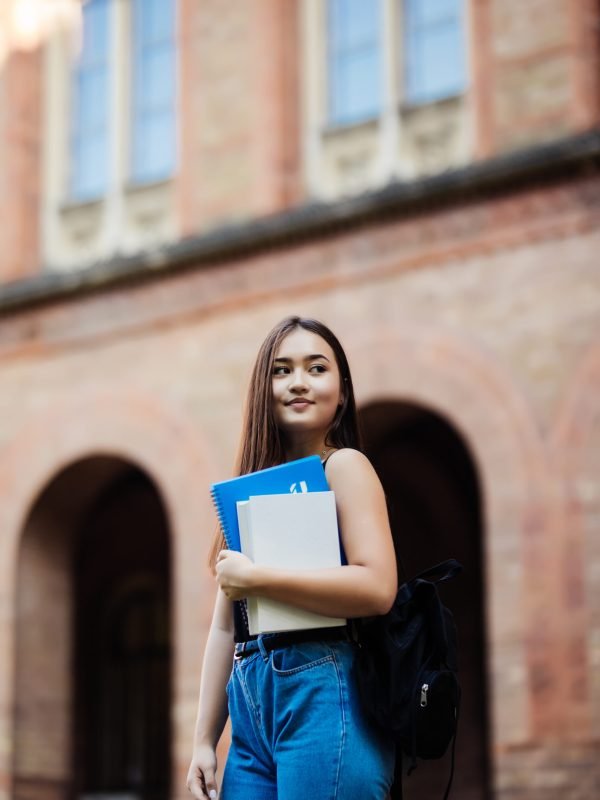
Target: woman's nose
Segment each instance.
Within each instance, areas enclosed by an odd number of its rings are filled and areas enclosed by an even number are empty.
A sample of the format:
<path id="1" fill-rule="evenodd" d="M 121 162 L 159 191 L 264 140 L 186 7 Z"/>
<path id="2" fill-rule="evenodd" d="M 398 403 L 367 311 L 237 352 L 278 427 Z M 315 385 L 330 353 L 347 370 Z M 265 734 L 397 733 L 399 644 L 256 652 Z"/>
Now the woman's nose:
<path id="1" fill-rule="evenodd" d="M 304 370 L 300 369 L 294 369 L 290 374 L 290 390 L 297 391 L 305 391 L 308 389 L 304 372 Z"/>

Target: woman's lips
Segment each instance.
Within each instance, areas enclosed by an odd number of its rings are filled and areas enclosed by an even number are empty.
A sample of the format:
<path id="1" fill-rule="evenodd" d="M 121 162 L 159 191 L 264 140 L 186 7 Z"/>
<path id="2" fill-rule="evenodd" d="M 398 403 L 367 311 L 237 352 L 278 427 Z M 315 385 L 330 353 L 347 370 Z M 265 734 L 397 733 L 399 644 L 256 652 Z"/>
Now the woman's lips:
<path id="1" fill-rule="evenodd" d="M 287 405 L 294 408 L 305 408 L 314 403 L 306 399 L 298 399 L 296 400 L 290 401 Z"/>

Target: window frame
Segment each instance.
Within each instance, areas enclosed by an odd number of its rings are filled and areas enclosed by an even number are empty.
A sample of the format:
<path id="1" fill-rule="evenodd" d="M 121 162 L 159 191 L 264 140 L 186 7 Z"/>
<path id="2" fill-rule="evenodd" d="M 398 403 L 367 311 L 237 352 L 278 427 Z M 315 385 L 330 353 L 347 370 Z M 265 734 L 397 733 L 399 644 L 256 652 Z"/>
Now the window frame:
<path id="1" fill-rule="evenodd" d="M 325 55 L 327 80 L 326 97 L 326 110 L 325 114 L 327 129 L 333 129 L 362 124 L 375 120 L 381 115 L 383 102 L 382 75 L 384 38 L 382 29 L 383 13 L 382 0 L 370 0 L 377 3 L 377 17 L 375 29 L 375 36 L 357 44 L 341 43 L 334 33 L 334 17 L 340 13 L 335 7 L 345 0 L 327 0 L 324 17 L 325 27 Z M 370 48 L 375 60 L 374 66 L 377 90 L 374 94 L 373 106 L 353 113 L 346 110 L 336 110 L 336 82 L 344 80 L 337 73 L 340 68 L 336 62 L 338 60 L 348 61 L 361 55 Z"/>
<path id="2" fill-rule="evenodd" d="M 403 20 L 401 41 L 399 49 L 402 64 L 403 78 L 402 105 L 407 108 L 428 105 L 465 94 L 468 87 L 467 53 L 466 48 L 467 44 L 465 27 L 466 17 L 466 0 L 452 0 L 455 6 L 452 13 L 447 15 L 446 19 L 439 19 L 434 22 L 426 22 L 421 18 L 425 15 L 423 4 L 432 0 L 400 0 Z M 456 82 L 445 87 L 430 89 L 419 84 L 419 80 L 413 76 L 420 67 L 423 57 L 417 50 L 424 48 L 424 41 L 437 26 L 438 30 L 444 24 L 454 26 L 456 34 L 455 50 Z M 424 38 L 417 42 L 418 34 Z"/>
<path id="3" fill-rule="evenodd" d="M 111 73 L 111 49 L 110 45 L 112 14 L 112 0 L 87 0 L 82 9 L 83 19 L 83 29 L 81 51 L 77 60 L 71 70 L 71 106 L 69 126 L 69 137 L 68 160 L 69 165 L 68 194 L 70 202 L 81 204 L 96 201 L 105 195 L 109 182 L 110 146 L 110 126 L 109 122 L 111 91 L 110 81 Z M 102 100 L 104 111 L 102 120 L 91 125 L 82 120 L 80 113 L 83 105 L 81 85 L 85 78 L 96 73 L 103 73 L 104 81 L 104 96 Z M 104 33 L 103 52 L 99 55 L 88 55 L 85 46 L 85 14 L 92 15 L 94 9 L 101 9 L 104 16 Z M 99 152 L 97 182 L 87 187 L 85 180 L 84 164 L 81 158 L 81 150 L 83 143 L 90 144 L 90 128 L 99 132 L 94 138 L 101 138 Z M 99 97 L 95 96 L 96 105 L 100 103 Z"/>
<path id="4" fill-rule="evenodd" d="M 130 121 L 128 179 L 131 185 L 136 187 L 168 180 L 175 173 L 177 166 L 177 98 L 178 89 L 176 69 L 177 59 L 177 46 L 176 37 L 178 13 L 178 0 L 149 0 L 163 4 L 170 3 L 170 30 L 149 41 L 143 38 L 142 11 L 144 3 L 148 9 L 148 0 L 133 0 L 131 4 L 130 32 L 131 52 L 130 70 L 131 82 L 129 117 Z M 145 57 L 154 55 L 163 48 L 168 50 L 169 68 L 171 72 L 171 89 L 168 101 L 155 105 L 152 99 L 144 98 L 140 86 L 140 76 L 144 71 L 143 61 Z M 169 156 L 163 164 L 144 159 L 143 155 L 149 128 L 147 124 L 149 117 L 154 119 L 167 118 Z"/>

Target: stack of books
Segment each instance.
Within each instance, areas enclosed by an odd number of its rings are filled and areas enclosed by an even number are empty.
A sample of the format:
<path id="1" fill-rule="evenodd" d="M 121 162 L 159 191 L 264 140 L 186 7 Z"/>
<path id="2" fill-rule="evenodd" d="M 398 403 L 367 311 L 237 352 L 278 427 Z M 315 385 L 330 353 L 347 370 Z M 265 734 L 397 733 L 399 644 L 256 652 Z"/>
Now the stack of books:
<path id="1" fill-rule="evenodd" d="M 211 492 L 228 549 L 242 551 L 256 564 L 283 570 L 318 570 L 342 565 L 334 494 L 329 489 L 319 456 L 312 456 L 212 485 Z M 247 602 L 248 620 L 250 634 L 341 626 L 345 624 L 345 619 L 326 616 L 263 597 L 250 597 Z"/>

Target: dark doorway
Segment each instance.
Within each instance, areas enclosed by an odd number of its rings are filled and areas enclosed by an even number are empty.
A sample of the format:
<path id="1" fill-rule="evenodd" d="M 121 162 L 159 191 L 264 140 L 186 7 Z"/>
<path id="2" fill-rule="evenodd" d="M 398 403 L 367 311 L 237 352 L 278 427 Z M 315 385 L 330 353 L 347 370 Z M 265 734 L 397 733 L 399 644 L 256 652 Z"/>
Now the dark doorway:
<path id="1" fill-rule="evenodd" d="M 155 488 L 145 474 L 130 468 L 100 494 L 83 522 L 75 549 L 75 706 L 74 767 L 77 796 L 132 797 L 142 800 L 165 800 L 169 796 L 170 760 L 170 628 L 169 624 L 170 562 L 166 515 Z"/>
<path id="2" fill-rule="evenodd" d="M 474 462 L 463 440 L 454 428 L 440 416 L 413 406 L 396 403 L 380 403 L 362 409 L 361 416 L 367 453 L 381 478 L 387 497 L 396 550 L 409 577 L 438 562 L 451 557 L 457 558 L 464 566 L 464 574 L 440 588 L 442 599 L 454 613 L 458 631 L 462 698 L 456 749 L 456 768 L 452 794 L 462 800 L 484 800 L 489 797 L 489 735 L 486 675 L 485 606 L 485 584 L 480 490 Z M 415 773 L 403 779 L 404 797 L 408 800 L 438 800 L 443 794 L 450 768 L 450 753 L 438 761 L 421 761 Z M 402 581 L 402 570 L 399 563 L 399 576 Z"/>

